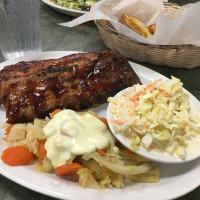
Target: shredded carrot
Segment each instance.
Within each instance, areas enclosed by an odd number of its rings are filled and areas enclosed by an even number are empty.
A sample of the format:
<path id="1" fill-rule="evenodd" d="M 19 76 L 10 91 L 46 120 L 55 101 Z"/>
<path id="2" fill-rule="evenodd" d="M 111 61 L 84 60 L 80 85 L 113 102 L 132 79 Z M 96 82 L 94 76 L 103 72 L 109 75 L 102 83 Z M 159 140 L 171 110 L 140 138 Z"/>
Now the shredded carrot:
<path id="1" fill-rule="evenodd" d="M 61 111 L 63 111 L 61 109 L 57 109 L 50 114 L 51 116 L 52 117 Z"/>
<path id="2" fill-rule="evenodd" d="M 4 140 L 6 143 L 7 141 L 7 137 L 1 139 Z"/>
<path id="3" fill-rule="evenodd" d="M 131 111 L 129 112 L 128 112 L 130 117 L 134 117 L 134 113 Z"/>
<path id="4" fill-rule="evenodd" d="M 27 147 L 21 146 L 15 146 L 6 149 L 1 156 L 2 161 L 7 164 L 11 166 L 16 166 L 28 164 L 33 161 L 33 155 L 29 150 Z"/>
<path id="5" fill-rule="evenodd" d="M 137 100 L 134 101 L 134 106 L 135 108 L 139 106 L 139 101 Z"/>
<path id="6" fill-rule="evenodd" d="M 116 124 L 121 125 L 122 125 L 128 121 L 126 120 L 122 120 L 118 119 L 116 120 L 112 120 L 110 121 Z"/>
<path id="7" fill-rule="evenodd" d="M 166 90 L 160 89 L 159 88 L 160 93 L 164 93 L 165 91 Z"/>
<path id="8" fill-rule="evenodd" d="M 139 92 L 134 95 L 130 98 L 130 101 L 134 101 L 138 99 L 138 97 L 142 94 L 142 90 L 141 92 Z"/>
<path id="9" fill-rule="evenodd" d="M 150 90 L 148 91 L 152 92 L 156 89 L 155 86 L 152 85 L 152 83 L 150 83 L 146 86 L 146 90 Z"/>
<path id="10" fill-rule="evenodd" d="M 144 122 L 145 125 L 147 129 L 148 129 L 150 125 L 149 122 Z"/>
<path id="11" fill-rule="evenodd" d="M 161 95 L 164 97 L 168 97 L 166 98 L 171 97 L 172 97 L 172 96 L 165 92 Z"/>
<path id="12" fill-rule="evenodd" d="M 155 85 L 154 87 L 152 83 L 149 83 L 144 89 L 145 93 L 148 89 L 151 93 L 152 92 L 156 89 Z"/>
<path id="13" fill-rule="evenodd" d="M 150 83 L 146 85 L 145 89 L 147 89 L 153 86 L 153 85 L 154 84 Z"/>
<path id="14" fill-rule="evenodd" d="M 46 141 L 45 139 L 43 140 L 39 140 L 39 162 L 41 165 L 45 157 L 47 152 L 44 146 Z"/>
<path id="15" fill-rule="evenodd" d="M 108 123 L 107 119 L 102 117 L 103 118 L 99 118 L 108 128 Z"/>
<path id="16" fill-rule="evenodd" d="M 96 149 L 102 156 L 106 156 L 106 151 L 103 149 L 96 148 Z"/>
<path id="17" fill-rule="evenodd" d="M 146 90 L 142 90 L 144 91 L 140 94 L 143 96 L 146 94 Z"/>
<path id="18" fill-rule="evenodd" d="M 68 164 L 62 165 L 60 166 L 55 169 L 55 173 L 60 176 L 69 175 L 71 175 L 76 174 L 79 169 L 83 168 L 83 166 L 78 163 L 73 163 L 69 165 L 66 165 Z"/>
<path id="19" fill-rule="evenodd" d="M 154 126 L 154 130 L 157 131 L 160 127 L 160 125 L 159 125 L 155 127 Z"/>
<path id="20" fill-rule="evenodd" d="M 9 125 L 5 130 L 7 135 L 8 134 L 9 134 L 11 130 L 14 125 L 15 124 L 13 124 Z"/>
<path id="21" fill-rule="evenodd" d="M 152 87 L 149 88 L 149 91 L 152 92 L 156 89 L 153 85 Z"/>

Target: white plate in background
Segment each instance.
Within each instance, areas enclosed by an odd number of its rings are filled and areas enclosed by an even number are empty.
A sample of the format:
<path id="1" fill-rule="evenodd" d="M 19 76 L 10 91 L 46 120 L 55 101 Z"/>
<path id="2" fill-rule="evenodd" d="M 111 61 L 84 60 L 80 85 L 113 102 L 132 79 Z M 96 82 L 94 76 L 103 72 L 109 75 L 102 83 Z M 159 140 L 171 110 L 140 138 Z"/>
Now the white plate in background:
<path id="1" fill-rule="evenodd" d="M 79 16 L 83 14 L 87 13 L 87 11 L 82 11 L 74 9 L 72 9 L 60 6 L 56 4 L 49 0 L 42 0 L 42 1 L 53 9 L 61 13 L 69 15 L 78 17 Z"/>

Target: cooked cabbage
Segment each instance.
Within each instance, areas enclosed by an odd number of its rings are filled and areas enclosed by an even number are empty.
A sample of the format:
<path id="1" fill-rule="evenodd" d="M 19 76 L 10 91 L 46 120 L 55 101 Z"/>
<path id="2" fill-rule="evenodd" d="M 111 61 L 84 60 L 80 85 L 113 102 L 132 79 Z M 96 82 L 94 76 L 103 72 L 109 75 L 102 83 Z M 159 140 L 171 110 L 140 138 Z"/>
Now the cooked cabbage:
<path id="1" fill-rule="evenodd" d="M 82 187 L 87 188 L 94 188 L 98 189 L 107 188 L 120 188 L 124 187 L 124 180 L 127 179 L 138 181 L 153 182 L 157 182 L 159 179 L 159 173 L 155 173 L 154 166 L 147 159 L 132 153 L 128 153 L 124 150 L 122 146 L 117 147 L 113 144 L 109 144 L 111 145 L 106 149 L 106 156 L 103 156 L 97 151 L 79 156 L 71 155 L 71 158 L 65 163 L 69 165 L 75 162 L 79 163 L 84 167 L 78 170 L 77 174 L 79 178 L 79 183 Z M 17 146 L 22 145 L 28 147 L 31 152 L 38 156 L 39 152 L 39 140 L 45 139 L 45 136 L 43 132 L 43 128 L 49 120 L 49 118 L 44 119 L 46 120 L 35 119 L 33 123 L 23 124 L 17 124 L 13 126 L 8 136 L 7 141 L 7 146 Z M 50 173 L 55 170 L 50 160 L 46 156 L 41 163 L 35 166 L 36 170 L 41 172 Z M 8 123 L 3 126 L 7 127 Z M 96 114 L 92 112 L 94 115 Z"/>

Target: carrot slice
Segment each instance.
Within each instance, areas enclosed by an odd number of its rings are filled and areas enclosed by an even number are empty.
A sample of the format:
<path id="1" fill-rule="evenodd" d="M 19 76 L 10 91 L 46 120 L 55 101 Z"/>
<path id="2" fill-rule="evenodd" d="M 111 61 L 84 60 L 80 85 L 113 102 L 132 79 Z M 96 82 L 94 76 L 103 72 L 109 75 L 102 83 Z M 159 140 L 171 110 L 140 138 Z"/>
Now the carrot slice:
<path id="1" fill-rule="evenodd" d="M 51 116 L 52 117 L 61 111 L 63 111 L 61 109 L 57 109 L 50 114 Z"/>
<path id="2" fill-rule="evenodd" d="M 99 118 L 108 128 L 108 122 L 106 118 L 102 117 L 103 118 Z"/>
<path id="3" fill-rule="evenodd" d="M 47 152 L 44 146 L 46 141 L 45 139 L 43 140 L 39 140 L 39 162 L 41 165 L 45 157 Z"/>
<path id="4" fill-rule="evenodd" d="M 78 163 L 73 163 L 69 165 L 66 165 L 68 164 L 62 165 L 60 166 L 55 169 L 55 173 L 60 176 L 69 175 L 76 174 L 79 169 L 83 168 L 83 166 Z"/>
<path id="5" fill-rule="evenodd" d="M 106 151 L 103 149 L 96 148 L 96 152 L 97 150 L 102 156 L 106 156 Z"/>
<path id="6" fill-rule="evenodd" d="M 15 166 L 24 165 L 29 163 L 33 161 L 33 155 L 29 150 L 27 147 L 21 146 L 14 146 L 16 147 L 11 147 L 6 149 L 1 156 L 2 161 L 7 164 L 11 166 Z"/>
<path id="7" fill-rule="evenodd" d="M 13 124 L 9 125 L 5 130 L 7 135 L 8 134 L 9 134 L 11 130 L 14 125 L 15 124 Z"/>

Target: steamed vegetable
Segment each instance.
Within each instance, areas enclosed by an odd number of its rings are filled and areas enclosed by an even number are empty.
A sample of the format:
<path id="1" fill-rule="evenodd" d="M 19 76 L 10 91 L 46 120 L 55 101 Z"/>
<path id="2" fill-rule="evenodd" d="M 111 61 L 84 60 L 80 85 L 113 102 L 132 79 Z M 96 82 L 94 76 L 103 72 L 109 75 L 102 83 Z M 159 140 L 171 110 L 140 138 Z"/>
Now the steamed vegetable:
<path id="1" fill-rule="evenodd" d="M 130 175 L 134 175 L 147 172 L 148 171 L 152 168 L 152 166 L 149 162 L 148 164 L 147 162 L 137 166 L 135 165 L 125 165 L 118 163 L 114 163 L 109 160 L 105 157 L 100 156 L 94 153 L 93 153 L 88 156 L 92 158 L 96 161 L 107 168 L 116 173 L 129 176 Z"/>
<path id="2" fill-rule="evenodd" d="M 78 163 L 73 163 L 69 165 L 66 165 L 68 164 L 62 165 L 60 166 L 55 169 L 55 173 L 60 176 L 69 175 L 75 174 L 77 173 L 79 169 L 83 168 L 83 166 Z"/>
<path id="3" fill-rule="evenodd" d="M 4 150 L 2 155 L 1 156 L 2 161 L 7 164 L 13 166 L 25 165 L 28 164 L 33 161 L 33 155 L 29 150 L 29 149 L 23 146 L 14 146 L 16 147 L 11 147 Z"/>
<path id="4" fill-rule="evenodd" d="M 47 118 L 45 119 L 35 119 L 34 122 L 26 124 L 16 124 L 12 126 L 7 125 L 3 128 L 7 128 L 8 139 L 6 144 L 9 148 L 4 151 L 1 157 L 2 161 L 9 165 L 13 166 L 29 164 L 35 159 L 37 164 L 34 168 L 38 171 L 48 173 L 54 172 L 59 176 L 65 176 L 64 178 L 68 179 L 67 176 L 72 177 L 77 176 L 80 185 L 84 188 L 94 188 L 98 189 L 107 188 L 123 188 L 124 186 L 125 179 L 144 182 L 150 182 L 154 183 L 159 181 L 160 172 L 158 167 L 154 166 L 149 160 L 133 153 L 124 148 L 119 142 L 116 147 L 114 141 L 110 141 L 109 146 L 104 149 L 100 149 L 96 148 L 92 153 L 85 153 L 82 155 L 71 154 L 70 158 L 62 165 L 55 168 L 50 159 L 48 159 L 47 153 L 45 146 L 46 139 L 43 130 L 44 126 L 51 120 Z M 104 118 L 100 118 L 92 111 L 87 111 L 90 113 L 107 125 L 107 120 Z M 52 117 L 60 111 L 58 109 L 49 115 Z M 59 157 L 59 154 L 55 155 Z"/>

